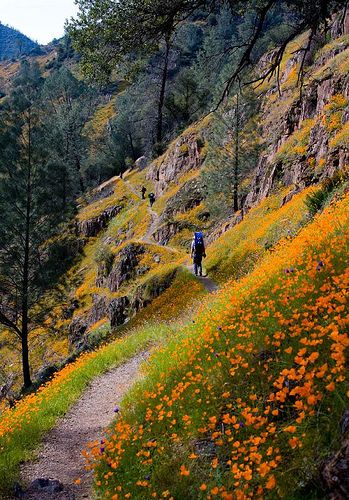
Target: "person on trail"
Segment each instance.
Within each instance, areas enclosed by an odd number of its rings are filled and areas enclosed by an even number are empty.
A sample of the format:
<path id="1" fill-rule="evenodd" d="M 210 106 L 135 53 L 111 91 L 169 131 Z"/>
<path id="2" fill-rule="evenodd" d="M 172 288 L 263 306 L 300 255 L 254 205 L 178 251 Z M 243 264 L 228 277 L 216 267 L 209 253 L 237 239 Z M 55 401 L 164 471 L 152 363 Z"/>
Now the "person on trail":
<path id="1" fill-rule="evenodd" d="M 145 194 L 147 190 L 144 186 L 143 186 L 141 190 L 142 197 L 143 201 L 145 198 Z"/>
<path id="2" fill-rule="evenodd" d="M 152 207 L 155 202 L 155 194 L 153 193 L 151 193 L 148 195 L 150 203 L 150 207 Z"/>
<path id="3" fill-rule="evenodd" d="M 206 257 L 204 240 L 202 232 L 195 232 L 194 235 L 191 246 L 191 256 L 193 260 L 194 270 L 195 275 L 199 275 L 202 276 L 202 259 Z"/>

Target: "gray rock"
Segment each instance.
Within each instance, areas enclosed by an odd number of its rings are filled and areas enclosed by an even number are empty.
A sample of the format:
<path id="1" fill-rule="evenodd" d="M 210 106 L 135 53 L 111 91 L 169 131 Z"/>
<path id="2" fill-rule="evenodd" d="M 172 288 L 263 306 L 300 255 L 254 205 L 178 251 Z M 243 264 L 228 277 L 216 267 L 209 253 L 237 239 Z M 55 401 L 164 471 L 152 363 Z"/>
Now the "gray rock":
<path id="1" fill-rule="evenodd" d="M 144 155 L 136 160 L 135 165 L 138 169 L 142 170 L 146 168 L 148 163 L 147 159 Z"/>
<path id="2" fill-rule="evenodd" d="M 58 480 L 47 478 L 38 478 L 33 481 L 30 486 L 28 490 L 28 493 L 40 492 L 48 494 L 52 494 L 57 493 L 63 491 L 64 487 L 62 483 L 61 484 Z"/>
<path id="3" fill-rule="evenodd" d="M 108 300 L 103 296 L 97 294 L 93 294 L 92 298 L 93 302 L 93 306 L 90 312 L 88 321 L 90 324 L 94 324 L 102 319 L 107 316 L 108 308 Z"/>
<path id="4" fill-rule="evenodd" d="M 89 325 L 85 317 L 78 316 L 73 319 L 70 325 L 69 330 L 69 336 L 68 334 L 70 345 L 81 348 L 82 346 L 84 335 Z"/>
<path id="5" fill-rule="evenodd" d="M 139 261 L 139 256 L 143 254 L 145 250 L 144 246 L 139 244 L 131 243 L 122 249 L 117 258 L 116 262 L 111 271 L 106 282 L 109 289 L 113 292 L 118 291 L 122 284 L 126 281 L 137 275 L 137 268 Z"/>
<path id="6" fill-rule="evenodd" d="M 147 174 L 147 179 L 152 180 L 155 184 L 155 193 L 157 197 L 162 195 L 166 190 L 171 182 L 177 183 L 180 176 L 191 170 L 197 169 L 201 167 L 205 158 L 200 153 L 202 146 L 202 140 L 198 137 L 196 132 L 182 134 L 159 161 L 154 162 Z"/>
<path id="7" fill-rule="evenodd" d="M 81 221 L 77 224 L 77 229 L 78 233 L 83 235 L 87 237 L 93 237 L 97 235 L 100 231 L 108 226 L 109 221 L 117 215 L 122 210 L 123 206 L 118 204 L 117 206 L 109 207 L 99 215 L 90 219 L 85 220 Z"/>
<path id="8" fill-rule="evenodd" d="M 124 296 L 111 300 L 111 301 L 108 307 L 108 314 L 110 321 L 111 327 L 114 328 L 121 325 L 125 323 L 128 318 L 127 309 L 130 303 L 128 296 Z"/>

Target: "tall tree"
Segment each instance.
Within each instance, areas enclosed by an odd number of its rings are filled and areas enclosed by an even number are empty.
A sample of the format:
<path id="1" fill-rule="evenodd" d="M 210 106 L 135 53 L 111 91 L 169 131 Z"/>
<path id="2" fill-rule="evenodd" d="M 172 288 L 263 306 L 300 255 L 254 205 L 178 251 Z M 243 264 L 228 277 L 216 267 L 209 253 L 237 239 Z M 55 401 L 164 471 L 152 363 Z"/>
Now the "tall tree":
<path id="1" fill-rule="evenodd" d="M 242 91 L 238 88 L 235 95 L 231 98 L 214 113 L 214 118 L 208 139 L 209 149 L 206 165 L 202 173 L 203 183 L 207 187 L 208 204 L 217 216 L 226 215 L 225 210 L 230 213 L 232 209 L 235 213 L 240 209 L 243 196 L 241 189 L 242 182 L 255 167 L 260 152 L 258 122 L 258 100 L 253 91 Z M 228 206 L 226 200 L 232 200 Z"/>
<path id="2" fill-rule="evenodd" d="M 56 196 L 56 185 L 53 185 L 47 165 L 47 155 L 43 145 L 43 137 L 44 131 L 41 126 L 39 108 L 40 91 L 42 87 L 42 79 L 37 65 L 24 62 L 11 94 L 5 107 L 0 114 L 0 179 L 0 209 L 2 216 L 0 227 L 0 323 L 10 330 L 21 342 L 23 381 L 26 388 L 31 385 L 28 338 L 33 322 L 31 315 L 32 306 L 38 301 L 46 284 L 45 251 L 45 242 L 55 231 L 60 220 L 59 207 Z"/>
<path id="3" fill-rule="evenodd" d="M 45 115 L 43 125 L 46 129 L 45 140 L 45 145 L 49 154 L 52 172 L 60 179 L 60 191 L 63 211 L 68 209 L 72 200 L 84 191 L 84 184 L 83 165 L 88 153 L 88 141 L 84 131 L 85 126 L 92 114 L 95 97 L 83 82 L 78 81 L 67 68 L 63 67 L 46 79 L 42 94 L 42 104 Z"/>
<path id="4" fill-rule="evenodd" d="M 119 72 L 123 64 L 129 67 L 139 58 L 155 51 L 159 52 L 162 62 L 161 75 L 159 81 L 155 141 L 160 152 L 163 140 L 164 108 L 169 71 L 170 55 L 174 37 L 178 25 L 203 1 L 175 0 L 154 0 L 145 2 L 141 0 L 95 0 L 77 0 L 80 10 L 77 18 L 70 23 L 68 30 L 73 39 L 77 50 L 83 54 L 82 64 L 86 74 L 95 78 L 106 77 L 118 66 Z"/>
<path id="5" fill-rule="evenodd" d="M 282 9 L 294 18 L 279 40 L 279 46 L 273 55 L 261 78 L 267 78 L 277 69 L 288 44 L 301 33 L 309 29 L 309 42 L 303 51 L 303 63 L 311 45 L 311 40 L 323 25 L 327 25 L 332 15 L 347 4 L 347 0 L 146 0 L 76 0 L 80 10 L 77 18 L 70 23 L 69 31 L 78 50 L 82 54 L 85 71 L 96 76 L 108 74 L 127 55 L 134 55 L 158 49 L 159 43 L 170 43 L 173 33 L 182 22 L 202 8 L 209 12 L 226 6 L 235 16 L 246 14 L 253 18 L 250 29 L 240 35 L 238 46 L 241 50 L 222 88 L 220 102 L 224 100 L 240 76 L 256 62 L 256 49 L 264 36 L 272 14 L 277 9 Z M 225 56 L 236 53 L 237 47 L 235 43 L 224 48 Z M 165 56 L 164 75 L 166 70 L 166 58 Z"/>

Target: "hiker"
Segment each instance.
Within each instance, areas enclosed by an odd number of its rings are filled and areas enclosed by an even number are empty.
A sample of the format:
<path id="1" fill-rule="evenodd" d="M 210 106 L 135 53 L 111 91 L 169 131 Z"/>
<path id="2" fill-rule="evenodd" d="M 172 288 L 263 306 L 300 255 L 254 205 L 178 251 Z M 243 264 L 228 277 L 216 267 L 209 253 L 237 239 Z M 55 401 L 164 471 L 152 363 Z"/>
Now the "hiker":
<path id="1" fill-rule="evenodd" d="M 155 202 L 155 194 L 153 193 L 151 193 L 148 195 L 150 203 L 150 207 L 152 207 Z"/>
<path id="2" fill-rule="evenodd" d="M 194 272 L 197 277 L 198 273 L 202 277 L 202 258 L 206 257 L 204 241 L 202 232 L 195 232 L 193 240 L 191 246 L 191 256 L 193 259 L 194 268 Z"/>
<path id="3" fill-rule="evenodd" d="M 143 186 L 141 190 L 142 198 L 143 201 L 145 198 L 145 194 L 147 190 L 144 186 Z"/>

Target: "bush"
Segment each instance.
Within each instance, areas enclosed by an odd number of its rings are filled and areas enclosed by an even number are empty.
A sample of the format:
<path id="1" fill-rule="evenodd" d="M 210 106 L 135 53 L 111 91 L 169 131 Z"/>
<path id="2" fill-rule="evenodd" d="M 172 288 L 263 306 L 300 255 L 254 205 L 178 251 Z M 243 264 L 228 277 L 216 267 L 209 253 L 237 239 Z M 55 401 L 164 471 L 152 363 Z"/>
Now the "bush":
<path id="1" fill-rule="evenodd" d="M 326 204 L 329 194 L 324 188 L 321 189 L 311 194 L 307 195 L 306 200 L 305 198 L 305 203 L 308 209 L 310 216 L 313 217 L 317 214 L 316 213 L 322 210 Z"/>
<path id="2" fill-rule="evenodd" d="M 338 170 L 332 177 L 327 179 L 322 183 L 321 188 L 317 191 L 308 195 L 307 196 L 305 202 L 309 212 L 310 216 L 314 217 L 316 213 L 322 210 L 332 197 L 333 192 L 337 190 L 342 184 L 347 181 L 349 176 L 347 170 Z"/>
<path id="3" fill-rule="evenodd" d="M 114 255 L 110 249 L 107 245 L 103 244 L 103 245 L 99 246 L 96 251 L 94 257 L 95 261 L 99 267 L 103 267 L 107 276 L 110 272 L 114 261 Z"/>

